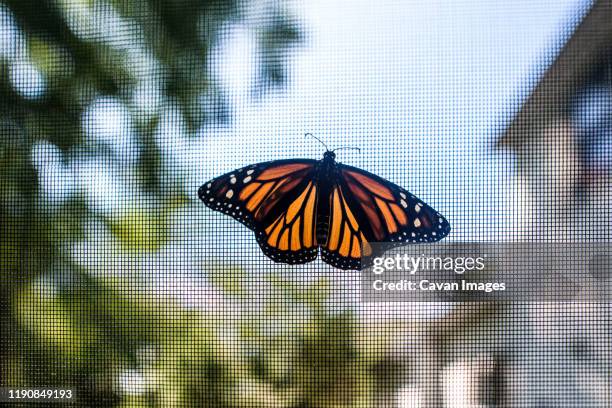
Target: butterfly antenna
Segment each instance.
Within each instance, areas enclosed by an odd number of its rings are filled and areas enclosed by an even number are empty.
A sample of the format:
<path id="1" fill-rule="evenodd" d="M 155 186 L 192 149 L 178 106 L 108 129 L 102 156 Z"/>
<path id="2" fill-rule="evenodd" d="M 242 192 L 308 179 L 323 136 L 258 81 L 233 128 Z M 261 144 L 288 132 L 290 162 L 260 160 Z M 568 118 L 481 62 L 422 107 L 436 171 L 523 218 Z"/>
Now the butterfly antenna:
<path id="1" fill-rule="evenodd" d="M 350 147 L 346 146 L 344 147 L 340 147 L 333 150 L 332 151 L 332 152 L 336 152 L 334 151 L 345 149 L 356 150 L 360 152 L 361 152 L 361 149 L 357 147 Z"/>
<path id="2" fill-rule="evenodd" d="M 309 136 L 313 138 L 319 142 L 325 147 L 328 152 L 329 150 L 328 146 L 322 141 L 322 140 L 315 136 L 311 133 L 305 133 L 305 137 L 307 137 Z"/>

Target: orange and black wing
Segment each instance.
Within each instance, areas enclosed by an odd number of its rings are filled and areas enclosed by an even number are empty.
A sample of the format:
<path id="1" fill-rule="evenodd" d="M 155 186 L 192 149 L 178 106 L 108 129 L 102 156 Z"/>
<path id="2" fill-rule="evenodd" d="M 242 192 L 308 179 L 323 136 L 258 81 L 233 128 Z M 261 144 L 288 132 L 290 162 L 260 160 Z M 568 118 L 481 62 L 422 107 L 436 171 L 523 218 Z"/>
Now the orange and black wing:
<path id="1" fill-rule="evenodd" d="M 450 225 L 444 217 L 431 207 L 407 191 L 396 185 L 375 175 L 354 167 L 338 164 L 337 179 L 332 189 L 329 199 L 330 211 L 328 238 L 321 251 L 323 260 L 333 266 L 343 269 L 361 269 L 366 266 L 364 257 L 375 256 L 371 243 L 386 242 L 385 249 L 404 243 L 412 243 L 435 242 L 445 237 L 450 231 Z"/>
<path id="2" fill-rule="evenodd" d="M 201 200 L 212 209 L 228 214 L 254 231 L 258 242 L 263 252 L 274 261 L 293 264 L 310 262 L 316 258 L 318 251 L 315 233 L 316 215 L 317 187 L 314 180 L 316 160 L 282 160 L 257 164 L 236 170 L 214 179 L 200 187 L 198 194 Z"/>
<path id="3" fill-rule="evenodd" d="M 321 250 L 322 258 L 325 262 L 335 267 L 342 269 L 361 269 L 362 259 L 363 256 L 368 256 L 372 255 L 370 243 L 372 239 L 368 237 L 368 229 L 365 225 L 365 220 L 358 221 L 359 210 L 358 212 L 347 203 L 345 191 L 342 186 L 337 184 L 333 186 L 331 194 L 329 198 L 329 227 L 327 235 L 327 242 L 323 245 Z"/>

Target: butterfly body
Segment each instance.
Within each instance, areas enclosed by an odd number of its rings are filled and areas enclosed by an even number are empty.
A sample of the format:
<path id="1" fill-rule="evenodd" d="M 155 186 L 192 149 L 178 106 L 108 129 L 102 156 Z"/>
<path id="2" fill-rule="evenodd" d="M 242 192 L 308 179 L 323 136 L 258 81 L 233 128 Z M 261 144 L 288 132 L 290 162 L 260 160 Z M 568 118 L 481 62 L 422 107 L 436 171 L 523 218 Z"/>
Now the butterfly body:
<path id="1" fill-rule="evenodd" d="M 220 176 L 201 186 L 197 194 L 208 207 L 231 216 L 253 230 L 263 252 L 274 261 L 291 264 L 301 264 L 315 260 L 319 253 L 325 262 L 337 268 L 358 270 L 366 266 L 362 257 L 375 255 L 371 243 L 378 242 L 390 242 L 398 245 L 408 242 L 420 243 L 438 241 L 449 233 L 450 225 L 439 213 L 410 193 L 398 186 L 364 170 L 336 162 L 334 151 L 327 150 L 322 160 L 300 159 L 279 160 L 251 165 Z"/>
<path id="2" fill-rule="evenodd" d="M 335 152 L 327 151 L 324 155 L 323 159 L 315 165 L 317 185 L 321 186 L 319 189 L 320 193 L 317 195 L 320 197 L 328 197 L 331 192 L 330 188 L 334 183 L 337 178 L 336 172 L 337 166 L 335 160 Z M 317 211 L 316 234 L 317 242 L 326 242 L 329 229 L 329 221 L 330 215 L 328 203 L 324 200 L 317 199 Z"/>

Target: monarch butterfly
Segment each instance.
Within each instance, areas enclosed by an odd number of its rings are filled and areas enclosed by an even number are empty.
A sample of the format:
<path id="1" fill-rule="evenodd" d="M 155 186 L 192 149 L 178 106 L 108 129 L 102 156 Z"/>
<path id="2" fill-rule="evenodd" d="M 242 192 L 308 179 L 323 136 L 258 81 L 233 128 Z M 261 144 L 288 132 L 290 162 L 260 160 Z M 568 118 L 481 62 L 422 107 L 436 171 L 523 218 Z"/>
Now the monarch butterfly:
<path id="1" fill-rule="evenodd" d="M 270 161 L 241 168 L 216 178 L 201 186 L 198 191 L 198 196 L 208 207 L 231 216 L 255 232 L 256 238 L 264 254 L 276 262 L 291 264 L 302 264 L 315 260 L 320 250 L 323 261 L 337 268 L 348 270 L 359 270 L 367 266 L 362 261 L 362 257 L 374 257 L 371 242 L 387 242 L 398 245 L 408 242 L 417 243 L 438 241 L 450 233 L 450 224 L 441 214 L 407 191 L 388 181 L 361 169 L 336 162 L 334 151 L 327 149 L 322 160 L 296 159 Z"/>

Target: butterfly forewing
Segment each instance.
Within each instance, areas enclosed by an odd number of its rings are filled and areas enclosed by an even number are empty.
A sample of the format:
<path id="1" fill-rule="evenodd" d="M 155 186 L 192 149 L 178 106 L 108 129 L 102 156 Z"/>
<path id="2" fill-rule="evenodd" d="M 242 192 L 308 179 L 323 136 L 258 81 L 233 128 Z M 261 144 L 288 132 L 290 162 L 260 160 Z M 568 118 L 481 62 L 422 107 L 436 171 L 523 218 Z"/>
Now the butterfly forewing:
<path id="1" fill-rule="evenodd" d="M 261 163 L 241 168 L 216 178 L 201 186 L 198 191 L 198 196 L 206 205 L 214 210 L 222 212 L 231 216 L 253 230 L 257 228 L 258 222 L 266 216 L 275 205 L 282 204 L 283 197 L 297 187 L 301 182 L 311 179 L 316 160 L 283 160 Z"/>
<path id="2" fill-rule="evenodd" d="M 313 202 L 316 201 L 317 188 L 313 181 L 316 160 L 284 160 L 261 163 L 239 169 L 221 176 L 203 185 L 198 192 L 199 197 L 208 207 L 229 215 L 255 231 L 258 242 L 264 253 L 277 262 L 294 263 L 305 263 L 317 257 L 317 245 L 314 233 L 316 215 Z"/>
<path id="3" fill-rule="evenodd" d="M 366 266 L 363 262 L 364 256 L 379 255 L 372 253 L 372 242 L 387 242 L 386 249 L 404 243 L 417 243 L 438 241 L 450 233 L 450 225 L 442 215 L 409 192 L 390 182 L 360 169 L 338 164 L 337 179 L 330 201 L 330 227 L 328 239 L 322 249 L 322 258 L 333 266 L 343 269 L 360 269 Z M 357 248 L 358 243 L 361 247 Z"/>

